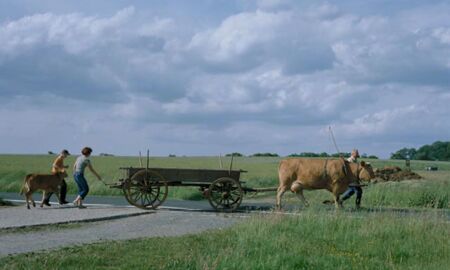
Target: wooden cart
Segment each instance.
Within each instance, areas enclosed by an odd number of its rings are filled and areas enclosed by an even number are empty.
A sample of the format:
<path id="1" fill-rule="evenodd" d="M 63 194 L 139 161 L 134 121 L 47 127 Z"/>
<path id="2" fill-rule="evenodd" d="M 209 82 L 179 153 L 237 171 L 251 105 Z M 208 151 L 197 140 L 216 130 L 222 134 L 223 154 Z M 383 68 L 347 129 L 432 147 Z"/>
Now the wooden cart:
<path id="1" fill-rule="evenodd" d="M 258 190 L 242 187 L 240 179 L 240 175 L 247 171 L 239 170 L 186 169 L 172 168 L 141 168 L 127 167 L 122 169 L 125 173 L 125 178 L 110 187 L 122 189 L 126 199 L 130 204 L 143 209 L 155 209 L 164 202 L 168 194 L 168 186 L 193 186 L 198 187 L 214 209 L 218 211 L 229 212 L 236 210 L 242 202 L 244 193 Z"/>

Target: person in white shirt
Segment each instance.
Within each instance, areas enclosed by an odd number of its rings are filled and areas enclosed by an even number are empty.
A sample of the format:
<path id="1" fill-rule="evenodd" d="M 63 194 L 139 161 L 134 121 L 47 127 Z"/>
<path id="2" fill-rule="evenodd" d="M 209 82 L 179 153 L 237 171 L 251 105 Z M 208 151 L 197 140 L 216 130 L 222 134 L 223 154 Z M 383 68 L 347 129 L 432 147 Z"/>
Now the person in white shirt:
<path id="1" fill-rule="evenodd" d="M 89 187 L 87 181 L 84 176 L 84 173 L 86 166 L 101 182 L 102 180 L 98 173 L 94 169 L 91 164 L 89 157 L 93 150 L 89 147 L 84 147 L 81 152 L 83 154 L 77 158 L 75 163 L 73 167 L 74 173 L 74 179 L 77 184 L 79 193 L 77 197 L 73 203 L 80 208 L 85 208 L 82 203 L 89 191 Z"/>
<path id="2" fill-rule="evenodd" d="M 357 209 L 358 208 L 360 208 L 362 195 L 362 188 L 359 186 L 350 186 L 344 193 L 342 198 L 342 202 L 348 199 L 356 193 L 356 201 L 355 201 Z M 353 149 L 353 150 L 350 157 L 346 160 L 352 163 L 357 163 L 357 159 L 360 157 L 359 154 L 358 149 Z"/>

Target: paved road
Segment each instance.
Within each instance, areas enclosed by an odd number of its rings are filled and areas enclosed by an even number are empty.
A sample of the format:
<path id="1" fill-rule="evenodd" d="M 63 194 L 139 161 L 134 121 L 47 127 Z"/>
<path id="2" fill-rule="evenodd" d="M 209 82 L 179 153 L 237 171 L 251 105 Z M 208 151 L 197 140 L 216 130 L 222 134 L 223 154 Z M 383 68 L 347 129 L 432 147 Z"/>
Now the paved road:
<path id="1" fill-rule="evenodd" d="M 207 201 L 191 201 L 169 200 L 157 211 L 142 210 L 128 205 L 123 197 L 111 197 L 89 196 L 87 200 L 88 209 L 80 209 L 68 206 L 60 206 L 56 203 L 51 207 L 26 209 L 24 205 L 13 207 L 0 207 L 0 257 L 11 254 L 57 248 L 85 243 L 91 243 L 106 240 L 116 240 L 158 236 L 167 236 L 196 233 L 211 229 L 224 228 L 248 217 L 253 213 L 266 213 L 272 208 L 272 203 L 246 200 L 237 213 L 225 214 L 214 212 Z M 435 218 L 439 217 L 445 222 L 450 222 L 450 211 L 398 209 L 392 208 L 366 208 L 354 215 L 360 219 L 365 214 L 376 214 L 380 212 L 394 213 L 399 216 L 415 216 Z M 17 193 L 0 193 L 0 197 L 14 201 L 23 200 Z M 81 222 L 76 226 L 62 227 L 48 226 L 51 224 L 66 223 L 69 222 Z M 10 230 L 20 227 L 38 226 L 31 230 Z M 299 203 L 285 207 L 289 209 L 298 209 Z M 334 206 L 324 207 L 329 210 L 330 214 L 335 213 Z M 298 215 L 299 213 L 287 211 L 282 214 L 293 215 Z M 36 201 L 40 197 L 36 195 Z M 68 199 L 73 199 L 70 195 Z"/>
<path id="2" fill-rule="evenodd" d="M 42 208 L 39 207 L 29 210 L 22 206 L 8 207 L 0 208 L 0 230 L 5 230 L 23 228 L 35 227 L 54 224 L 62 224 L 80 222 L 91 222 L 95 221 L 116 219 L 148 214 L 152 213 L 153 211 L 142 210 L 137 208 L 98 205 L 89 207 L 89 209 L 79 209 L 72 206 L 57 206 Z"/>
<path id="3" fill-rule="evenodd" d="M 168 236 L 175 236 L 187 234 L 199 233 L 206 230 L 225 228 L 241 220 L 242 216 L 212 213 L 197 212 L 173 211 L 161 210 L 159 211 L 147 211 L 148 214 L 106 221 L 101 221 L 89 223 L 81 223 L 77 226 L 65 228 L 55 227 L 55 226 L 33 230 L 18 231 L 0 230 L 0 257 L 11 254 L 24 253 L 34 251 L 39 251 L 102 241 L 107 240 L 118 240 L 133 239 L 145 237 Z M 92 211 L 92 209 L 72 209 L 78 211 Z M 36 211 L 41 213 L 50 211 Z M 0 212 L 5 210 L 0 208 Z"/>
<path id="4" fill-rule="evenodd" d="M 192 201 L 168 200 L 156 211 L 139 209 L 129 205 L 123 197 L 117 196 L 89 196 L 86 201 L 87 209 L 79 209 L 69 205 L 61 206 L 53 200 L 51 207 L 38 207 L 27 210 L 24 204 L 23 197 L 16 193 L 0 193 L 1 198 L 21 205 L 13 207 L 0 208 L 0 257 L 10 254 L 22 253 L 57 248 L 85 243 L 92 243 L 104 240 L 116 240 L 160 236 L 172 236 L 196 233 L 211 229 L 218 229 L 227 227 L 250 215 L 241 212 L 263 208 L 264 204 L 251 203 L 243 206 L 240 213 L 230 214 L 225 214 L 214 212 L 207 201 Z M 54 224 L 69 223 L 78 222 L 78 226 L 60 227 L 55 227 Z M 41 196 L 34 193 L 34 200 L 39 201 Z M 68 200 L 73 200 L 75 196 L 68 196 Z M 26 230 L 16 229 L 34 227 Z M 272 206 L 266 204 L 267 209 Z"/>
<path id="5" fill-rule="evenodd" d="M 191 210 L 189 211 L 214 211 L 207 200 L 198 201 L 178 200 L 172 200 L 168 199 L 157 209 Z M 121 206 L 128 206 L 133 207 L 129 205 L 129 204 L 123 196 L 93 196 L 89 195 L 86 199 L 85 203 L 88 207 L 90 203 L 91 204 L 95 204 Z M 244 199 L 239 210 L 241 211 L 262 210 L 268 210 L 273 207 L 273 203 L 261 202 L 256 202 L 249 200 Z M 18 202 L 22 203 L 25 198 L 17 193 L 4 192 L 0 192 L 0 198 L 14 202 Z M 42 197 L 39 193 L 34 193 L 33 197 L 36 202 L 41 201 Z M 68 195 L 67 198 L 68 201 L 73 201 L 76 195 Z M 57 202 L 54 195 L 52 197 L 51 203 L 57 205 Z"/>

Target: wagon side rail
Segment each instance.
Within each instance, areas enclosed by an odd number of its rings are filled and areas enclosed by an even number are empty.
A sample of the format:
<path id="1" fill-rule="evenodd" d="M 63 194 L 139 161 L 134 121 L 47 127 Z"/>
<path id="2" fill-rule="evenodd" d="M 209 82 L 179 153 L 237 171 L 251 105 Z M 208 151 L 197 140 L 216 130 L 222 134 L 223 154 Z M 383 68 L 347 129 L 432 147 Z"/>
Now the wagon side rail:
<path id="1" fill-rule="evenodd" d="M 175 168 L 163 168 L 151 167 L 147 170 L 153 171 L 161 175 L 168 183 L 172 182 L 181 183 L 201 184 L 207 183 L 209 184 L 215 180 L 222 177 L 229 177 L 239 181 L 241 174 L 248 171 L 242 170 L 228 170 L 206 169 L 197 169 Z M 136 173 L 142 170 L 146 170 L 146 168 L 132 167 L 123 167 L 119 169 L 125 170 L 126 178 L 130 178 Z"/>

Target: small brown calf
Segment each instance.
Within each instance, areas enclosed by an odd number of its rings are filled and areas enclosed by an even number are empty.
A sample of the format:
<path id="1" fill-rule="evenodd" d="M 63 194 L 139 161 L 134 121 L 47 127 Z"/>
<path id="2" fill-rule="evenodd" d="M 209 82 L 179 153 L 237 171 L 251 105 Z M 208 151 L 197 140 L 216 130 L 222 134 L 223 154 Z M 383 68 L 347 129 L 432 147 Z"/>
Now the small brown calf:
<path id="1" fill-rule="evenodd" d="M 25 194 L 26 201 L 28 210 L 30 207 L 29 202 L 31 201 L 34 208 L 36 205 L 32 197 L 33 193 L 38 190 L 43 190 L 43 197 L 41 202 L 40 207 L 44 207 L 43 206 L 44 199 L 47 192 L 53 192 L 57 193 L 59 198 L 59 193 L 60 187 L 64 178 L 67 177 L 67 173 L 65 171 L 52 174 L 29 174 L 25 177 L 23 186 L 20 194 Z"/>

